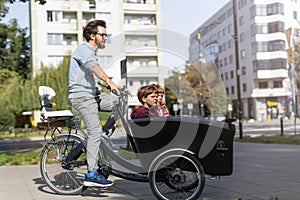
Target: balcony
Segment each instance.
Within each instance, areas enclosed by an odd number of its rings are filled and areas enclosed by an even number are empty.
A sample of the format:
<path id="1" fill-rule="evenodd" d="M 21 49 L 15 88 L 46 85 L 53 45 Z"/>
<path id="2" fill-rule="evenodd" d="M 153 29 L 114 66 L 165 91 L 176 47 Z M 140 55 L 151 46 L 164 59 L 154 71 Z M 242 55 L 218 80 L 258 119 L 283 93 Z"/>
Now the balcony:
<path id="1" fill-rule="evenodd" d="M 158 77 L 159 73 L 158 68 L 157 66 L 128 66 L 128 70 L 127 73 L 128 78 L 143 77 Z"/>
<path id="2" fill-rule="evenodd" d="M 74 19 L 69 20 L 65 19 L 60 22 L 47 22 L 47 26 L 46 26 L 48 31 L 51 32 L 55 30 L 57 33 L 57 31 L 61 33 L 68 32 L 73 32 L 74 30 L 74 33 L 77 32 L 77 21 L 78 20 Z"/>
<path id="3" fill-rule="evenodd" d="M 261 89 L 255 88 L 257 89 L 253 89 L 252 92 L 251 97 L 254 98 L 267 97 L 271 97 L 288 96 L 292 94 L 292 92 L 287 88 L 271 88 Z"/>
<path id="4" fill-rule="evenodd" d="M 127 13 L 127 12 L 134 13 L 136 12 L 137 13 L 145 12 L 146 13 L 150 12 L 155 13 L 156 11 L 156 5 L 152 3 L 144 3 L 146 4 L 138 3 L 131 3 L 127 1 L 128 3 L 125 2 L 123 5 L 124 12 Z"/>
<path id="5" fill-rule="evenodd" d="M 287 52 L 285 51 L 274 51 L 272 52 L 257 52 L 256 55 L 256 59 L 259 60 L 274 59 L 282 58 L 286 58 L 287 56 Z"/>
<path id="6" fill-rule="evenodd" d="M 67 56 L 71 55 L 71 54 L 75 49 L 78 45 L 77 41 L 72 42 L 72 45 L 66 45 L 66 42 L 63 42 L 63 45 L 47 45 L 47 55 L 62 55 Z"/>
<path id="7" fill-rule="evenodd" d="M 279 69 L 275 70 L 257 70 L 256 74 L 256 78 L 259 79 L 266 79 L 283 78 L 288 78 L 288 70 L 286 69 Z"/>

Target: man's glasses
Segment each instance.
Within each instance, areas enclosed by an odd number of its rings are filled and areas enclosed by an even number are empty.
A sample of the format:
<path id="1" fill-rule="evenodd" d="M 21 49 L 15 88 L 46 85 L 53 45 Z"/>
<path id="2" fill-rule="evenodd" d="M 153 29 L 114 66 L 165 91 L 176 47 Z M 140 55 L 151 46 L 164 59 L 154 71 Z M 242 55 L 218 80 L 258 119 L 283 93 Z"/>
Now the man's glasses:
<path id="1" fill-rule="evenodd" d="M 103 37 L 107 38 L 109 36 L 105 33 L 96 33 L 96 34 L 101 36 L 102 37 Z"/>

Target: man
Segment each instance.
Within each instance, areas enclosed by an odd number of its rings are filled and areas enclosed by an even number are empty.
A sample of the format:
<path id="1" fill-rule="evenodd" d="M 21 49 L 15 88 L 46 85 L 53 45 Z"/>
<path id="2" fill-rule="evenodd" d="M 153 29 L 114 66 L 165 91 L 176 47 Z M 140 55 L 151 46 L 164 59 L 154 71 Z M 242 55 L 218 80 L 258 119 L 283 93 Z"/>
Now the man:
<path id="1" fill-rule="evenodd" d="M 97 88 L 97 82 L 96 78 L 98 78 L 103 82 L 109 86 L 111 91 L 119 92 L 116 85 L 107 75 L 100 66 L 96 52 L 98 49 L 102 49 L 105 47 L 105 43 L 107 39 L 106 26 L 106 22 L 102 20 L 95 20 L 88 23 L 83 30 L 83 37 L 87 40 L 80 45 L 79 45 L 73 53 L 70 61 L 69 78 L 69 101 L 73 107 L 77 110 L 86 127 L 88 136 L 87 141 L 87 156 L 88 172 L 85 176 L 84 186 L 88 186 L 107 187 L 113 185 L 113 182 L 105 179 L 102 175 L 97 172 L 100 140 L 102 132 L 102 129 L 98 113 L 98 105 L 95 99 L 95 96 Z M 113 96 L 106 93 L 101 94 L 100 96 L 101 100 L 100 107 L 102 106 L 105 110 L 111 110 L 116 98 Z"/>

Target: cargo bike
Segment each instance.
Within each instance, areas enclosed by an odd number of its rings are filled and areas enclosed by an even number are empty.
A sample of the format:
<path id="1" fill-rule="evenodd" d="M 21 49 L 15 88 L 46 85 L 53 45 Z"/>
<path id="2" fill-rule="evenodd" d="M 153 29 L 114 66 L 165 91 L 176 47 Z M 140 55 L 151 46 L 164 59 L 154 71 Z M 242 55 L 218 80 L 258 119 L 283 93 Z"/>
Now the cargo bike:
<path id="1" fill-rule="evenodd" d="M 217 121 L 195 117 L 186 117 L 180 116 L 147 118 L 132 120 L 126 119 L 127 109 L 127 94 L 124 90 L 120 90 L 119 101 L 103 128 L 99 156 L 99 172 L 107 178 L 110 175 L 133 181 L 149 182 L 153 195 L 158 199 L 166 200 L 185 199 L 197 199 L 203 192 L 206 176 L 230 176 L 233 171 L 233 140 L 235 132 L 235 127 L 231 120 Z M 60 111 L 51 111 L 50 99 L 55 96 L 55 92 L 47 87 L 41 86 L 39 92 L 41 102 L 43 126 L 47 129 L 45 136 L 46 143 L 42 151 L 40 161 L 40 168 L 41 174 L 48 187 L 56 193 L 69 195 L 74 194 L 79 194 L 87 188 L 83 186 L 84 176 L 87 169 L 86 154 L 86 132 L 80 128 L 80 121 L 74 113 L 68 110 Z M 120 124 L 136 157 L 134 160 L 129 160 L 119 155 L 111 140 L 111 136 L 116 132 Z M 61 126 L 68 130 L 65 134 Z M 51 137 L 46 138 L 49 133 Z"/>

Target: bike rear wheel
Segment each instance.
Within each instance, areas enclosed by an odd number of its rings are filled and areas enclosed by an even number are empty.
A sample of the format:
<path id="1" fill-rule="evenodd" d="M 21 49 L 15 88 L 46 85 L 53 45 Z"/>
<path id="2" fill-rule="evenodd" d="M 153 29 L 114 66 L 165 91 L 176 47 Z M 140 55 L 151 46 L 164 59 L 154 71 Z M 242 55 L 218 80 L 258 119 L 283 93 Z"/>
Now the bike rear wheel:
<path id="1" fill-rule="evenodd" d="M 151 171 L 149 175 L 150 185 L 152 191 L 156 198 L 160 200 L 174 200 L 178 199 L 193 200 L 197 199 L 201 194 L 203 190 L 205 183 L 205 173 L 203 168 L 199 160 L 194 156 L 188 153 L 179 153 L 171 152 L 162 156 L 156 160 Z"/>
<path id="2" fill-rule="evenodd" d="M 60 135 L 55 138 L 55 141 L 51 141 L 46 144 L 42 151 L 40 159 L 40 171 L 43 178 L 50 189 L 56 193 L 61 194 L 80 194 L 83 187 L 83 183 L 85 175 L 87 169 L 86 164 L 86 153 L 85 148 L 80 138 L 75 135 Z M 73 150 L 76 148 L 77 146 L 77 150 Z M 71 150 L 73 153 L 70 154 Z M 75 151 L 75 155 L 73 155 Z"/>

